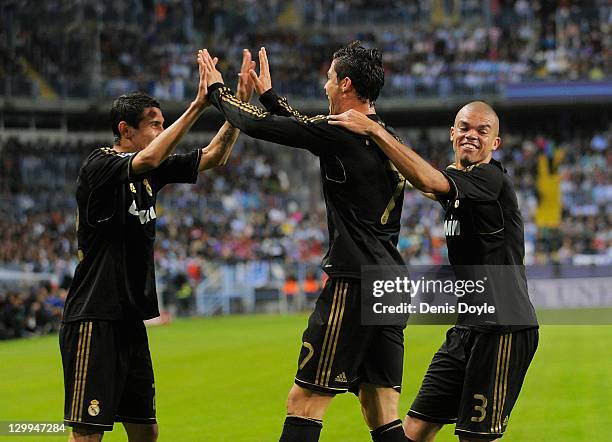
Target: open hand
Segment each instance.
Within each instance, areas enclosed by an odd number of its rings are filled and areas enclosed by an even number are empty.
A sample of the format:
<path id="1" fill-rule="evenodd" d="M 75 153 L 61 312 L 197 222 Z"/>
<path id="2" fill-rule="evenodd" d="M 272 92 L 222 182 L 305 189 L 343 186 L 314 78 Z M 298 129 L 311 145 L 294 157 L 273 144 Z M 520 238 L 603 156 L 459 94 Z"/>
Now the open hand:
<path id="1" fill-rule="evenodd" d="M 254 84 L 255 89 L 260 96 L 267 91 L 272 88 L 271 78 L 270 73 L 266 50 L 263 46 L 259 51 L 260 72 L 259 77 L 253 68 L 249 70 L 249 74 Z"/>
<path id="2" fill-rule="evenodd" d="M 205 66 L 204 59 L 201 53 L 203 51 L 199 51 L 197 55 L 197 60 L 199 75 L 199 81 L 197 93 L 196 97 L 194 100 L 194 104 L 201 108 L 207 107 L 208 103 L 208 94 L 207 90 L 208 86 L 207 79 L 207 71 Z"/>
<path id="3" fill-rule="evenodd" d="M 353 109 L 350 109 L 341 114 L 333 115 L 328 115 L 328 124 L 339 126 L 361 135 L 372 135 L 374 129 L 380 126 L 376 122 L 370 119 L 364 114 Z"/>
<path id="4" fill-rule="evenodd" d="M 217 57 L 212 58 L 207 49 L 203 49 L 199 51 L 199 56 L 202 56 L 204 66 L 206 71 L 207 79 L 207 86 L 217 83 L 224 83 L 221 73 L 217 70 L 216 66 L 218 61 Z"/>
<path id="5" fill-rule="evenodd" d="M 254 82 L 250 76 L 249 71 L 255 69 L 255 63 L 251 57 L 251 53 L 248 49 L 244 49 L 242 63 L 240 73 L 238 74 L 239 78 L 236 95 L 237 98 L 245 102 L 249 102 L 252 96 L 254 88 Z"/>

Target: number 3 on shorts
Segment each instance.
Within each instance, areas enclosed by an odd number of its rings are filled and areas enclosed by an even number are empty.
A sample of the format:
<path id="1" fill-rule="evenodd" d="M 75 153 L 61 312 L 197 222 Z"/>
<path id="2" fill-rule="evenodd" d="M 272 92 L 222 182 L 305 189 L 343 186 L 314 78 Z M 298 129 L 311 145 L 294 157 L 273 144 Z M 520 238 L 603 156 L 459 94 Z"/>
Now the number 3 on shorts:
<path id="1" fill-rule="evenodd" d="M 474 410 L 480 415 L 471 417 L 471 421 L 477 423 L 481 422 L 485 419 L 486 415 L 487 399 L 484 395 L 478 394 L 474 394 L 473 398 L 476 400 L 482 402 L 478 405 L 474 405 Z"/>

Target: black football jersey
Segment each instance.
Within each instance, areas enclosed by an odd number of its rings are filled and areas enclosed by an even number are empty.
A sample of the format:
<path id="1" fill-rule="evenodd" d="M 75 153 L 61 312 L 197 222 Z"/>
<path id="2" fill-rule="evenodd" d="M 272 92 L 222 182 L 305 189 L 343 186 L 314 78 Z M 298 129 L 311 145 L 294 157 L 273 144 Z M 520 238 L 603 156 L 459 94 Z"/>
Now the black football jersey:
<path id="1" fill-rule="evenodd" d="M 322 262 L 322 269 L 331 276 L 361 278 L 361 265 L 403 265 L 403 261 L 396 247 L 398 241 L 405 180 L 377 145 L 368 137 L 360 136 L 342 128 L 328 124 L 327 118 L 322 115 L 309 118 L 292 109 L 285 98 L 279 97 L 272 89 L 259 97 L 266 110 L 245 103 L 237 99 L 227 87 L 217 83 L 209 88 L 211 102 L 220 110 L 231 124 L 250 136 L 288 146 L 306 149 L 319 158 L 323 193 L 326 204 L 329 235 L 329 248 Z M 369 115 L 370 118 L 384 125 L 377 115 Z"/>
<path id="2" fill-rule="evenodd" d="M 448 249 L 449 260 L 458 278 L 465 279 L 477 279 L 488 278 L 491 300 L 509 319 L 503 324 L 492 326 L 477 324 L 479 329 L 504 332 L 538 325 L 534 309 L 529 299 L 524 263 L 524 227 L 512 182 L 501 163 L 491 158 L 490 163 L 483 163 L 460 170 L 453 165 L 449 166 L 443 172 L 451 183 L 451 193 L 439 199 L 445 210 L 444 219 L 444 228 Z M 458 325 L 473 325 L 468 316 L 459 315 Z"/>
<path id="3" fill-rule="evenodd" d="M 172 155 L 157 168 L 141 175 L 131 175 L 131 162 L 135 154 L 118 152 L 111 148 L 105 147 L 93 151 L 85 161 L 79 171 L 76 194 L 78 211 L 77 215 L 78 265 L 68 294 L 63 317 L 64 322 L 95 319 L 112 320 L 149 319 L 159 315 L 155 283 L 154 250 L 157 193 L 166 184 L 176 182 L 194 183 L 197 178 L 199 161 L 201 153 L 199 149 L 187 154 Z"/>

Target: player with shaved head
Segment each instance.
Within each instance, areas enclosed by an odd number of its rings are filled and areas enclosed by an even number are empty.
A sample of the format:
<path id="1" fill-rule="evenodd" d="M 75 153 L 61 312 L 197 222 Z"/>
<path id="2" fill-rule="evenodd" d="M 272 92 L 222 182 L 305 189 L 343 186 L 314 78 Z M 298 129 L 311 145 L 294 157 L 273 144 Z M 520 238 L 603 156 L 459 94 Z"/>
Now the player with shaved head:
<path id="1" fill-rule="evenodd" d="M 432 360 L 419 391 L 404 422 L 406 437 L 419 442 L 431 442 L 444 424 L 455 423 L 459 441 L 494 440 L 502 437 L 538 343 L 538 323 L 528 295 L 524 264 L 524 229 L 511 179 L 501 163 L 492 158 L 492 152 L 500 147 L 499 120 L 495 111 L 486 102 L 474 101 L 460 108 L 450 129 L 450 136 L 456 160 L 443 171 L 438 171 L 411 149 L 401 143 L 382 127 L 355 110 L 329 116 L 329 123 L 372 138 L 409 182 L 429 197 L 440 201 L 445 212 L 445 229 L 449 259 L 458 279 L 466 274 L 478 274 L 481 268 L 498 268 L 503 274 L 503 286 L 493 285 L 492 296 L 503 301 L 504 309 L 512 311 L 512 320 L 487 323 L 459 314 L 456 325 L 447 332 L 446 339 Z"/>

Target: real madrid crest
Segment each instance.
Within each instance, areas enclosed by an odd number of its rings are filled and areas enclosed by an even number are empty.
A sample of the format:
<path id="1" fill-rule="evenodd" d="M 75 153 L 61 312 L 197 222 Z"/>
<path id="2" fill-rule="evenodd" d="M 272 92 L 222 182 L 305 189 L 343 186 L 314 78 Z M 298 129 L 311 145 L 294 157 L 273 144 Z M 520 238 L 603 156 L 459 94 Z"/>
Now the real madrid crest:
<path id="1" fill-rule="evenodd" d="M 94 400 L 91 401 L 87 411 L 90 416 L 97 416 L 100 412 L 100 410 L 99 401 L 98 401 L 94 399 Z"/>
<path id="2" fill-rule="evenodd" d="M 454 203 L 454 208 L 458 208 L 459 206 L 459 201 L 457 198 Z"/>
<path id="3" fill-rule="evenodd" d="M 150 197 L 154 196 L 153 195 L 152 189 L 147 179 L 145 178 L 143 181 L 143 183 L 145 186 L 147 192 Z"/>
<path id="4" fill-rule="evenodd" d="M 135 194 L 136 193 L 136 189 L 133 183 L 131 183 L 129 184 L 130 190 L 131 192 Z"/>

